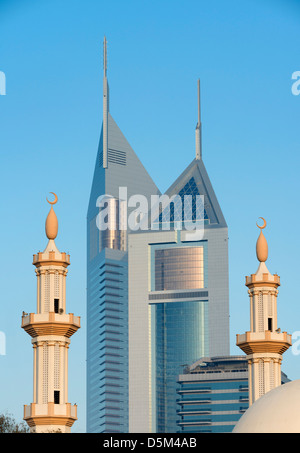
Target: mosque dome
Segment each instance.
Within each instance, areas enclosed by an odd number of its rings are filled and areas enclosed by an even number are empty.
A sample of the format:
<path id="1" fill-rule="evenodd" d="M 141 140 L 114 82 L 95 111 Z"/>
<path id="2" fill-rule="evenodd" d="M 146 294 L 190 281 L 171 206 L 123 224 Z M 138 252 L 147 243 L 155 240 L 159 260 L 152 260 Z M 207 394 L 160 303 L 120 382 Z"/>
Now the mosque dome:
<path id="1" fill-rule="evenodd" d="M 281 385 L 271 390 L 256 400 L 247 410 L 240 419 L 234 428 L 233 433 L 300 433 L 300 414 L 299 410 L 300 404 L 300 378 Z"/>

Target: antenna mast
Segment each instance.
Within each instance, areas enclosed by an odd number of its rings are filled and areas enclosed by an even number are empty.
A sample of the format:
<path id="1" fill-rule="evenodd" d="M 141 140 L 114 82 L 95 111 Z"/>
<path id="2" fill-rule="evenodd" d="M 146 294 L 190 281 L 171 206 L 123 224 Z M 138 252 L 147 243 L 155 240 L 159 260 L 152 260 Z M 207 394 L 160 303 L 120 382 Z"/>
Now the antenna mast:
<path id="1" fill-rule="evenodd" d="M 106 37 L 104 37 L 103 52 L 103 65 L 104 69 L 103 80 L 103 168 L 108 168 L 108 93 L 107 70 L 107 44 Z"/>
<path id="2" fill-rule="evenodd" d="M 201 113 L 200 94 L 200 79 L 198 79 L 198 121 L 196 127 L 195 137 L 196 141 L 196 158 L 197 160 L 201 160 L 202 156 L 202 143 L 201 124 Z"/>

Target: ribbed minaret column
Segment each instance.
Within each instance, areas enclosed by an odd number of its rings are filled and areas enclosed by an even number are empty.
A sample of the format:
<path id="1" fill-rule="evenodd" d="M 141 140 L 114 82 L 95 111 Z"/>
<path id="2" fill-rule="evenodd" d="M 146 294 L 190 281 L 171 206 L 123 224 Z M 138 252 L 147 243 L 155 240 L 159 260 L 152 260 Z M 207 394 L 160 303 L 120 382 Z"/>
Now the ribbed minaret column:
<path id="1" fill-rule="evenodd" d="M 56 237 L 58 228 L 57 219 L 52 206 L 46 221 L 46 234 L 49 240 L 48 244 L 44 252 L 40 252 L 33 257 L 33 263 L 36 268 L 37 284 L 37 313 L 23 314 L 22 319 L 22 328 L 31 336 L 34 354 L 33 361 L 33 404 L 24 407 L 24 419 L 28 423 L 31 432 L 70 432 L 71 427 L 77 418 L 77 405 L 72 406 L 67 402 L 68 370 L 67 353 L 70 343 L 70 338 L 80 327 L 80 318 L 66 312 L 66 284 L 67 268 L 70 263 L 70 256 L 65 253 L 59 252 L 54 241 Z M 56 204 L 57 198 L 55 195 L 56 201 L 49 204 Z"/>
<path id="2" fill-rule="evenodd" d="M 257 243 L 256 249 L 257 257 L 260 263 L 256 273 L 246 277 L 246 284 L 250 300 L 250 330 L 244 334 L 237 336 L 237 345 L 247 354 L 249 374 L 249 405 L 266 393 L 281 384 L 281 368 L 282 354 L 292 345 L 291 336 L 277 328 L 277 302 L 278 288 L 280 285 L 280 277 L 276 274 L 272 275 L 268 270 L 265 263 L 268 256 L 268 244 L 261 230 L 267 226 L 264 220 L 264 227 L 259 227 L 261 231 Z"/>

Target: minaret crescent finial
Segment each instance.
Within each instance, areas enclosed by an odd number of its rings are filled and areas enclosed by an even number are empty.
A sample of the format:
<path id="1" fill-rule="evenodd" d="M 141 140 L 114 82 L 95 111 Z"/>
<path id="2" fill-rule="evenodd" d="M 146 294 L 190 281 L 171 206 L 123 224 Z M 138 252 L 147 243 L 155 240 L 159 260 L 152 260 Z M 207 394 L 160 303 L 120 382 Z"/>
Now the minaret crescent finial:
<path id="1" fill-rule="evenodd" d="M 261 217 L 258 217 L 264 221 L 262 222 L 264 222 L 262 226 L 259 226 L 256 222 L 257 227 L 262 230 L 263 229 L 265 228 L 267 224 L 265 219 Z"/>
<path id="2" fill-rule="evenodd" d="M 47 203 L 51 204 L 51 208 L 48 214 L 45 225 L 45 229 L 46 235 L 49 240 L 53 240 L 56 238 L 58 231 L 58 221 L 55 213 L 53 207 L 53 205 L 57 203 L 58 199 L 58 198 L 56 194 L 52 192 L 49 192 L 53 194 L 55 198 L 53 202 L 49 201 L 46 197 Z"/>
<path id="3" fill-rule="evenodd" d="M 49 193 L 53 194 L 55 198 L 54 201 L 50 202 L 52 201 L 49 201 L 47 197 L 46 198 L 47 202 L 52 205 L 56 204 L 58 200 L 58 199 L 57 195 L 53 192 L 51 192 Z"/>
<path id="4" fill-rule="evenodd" d="M 258 261 L 263 262 L 267 261 L 268 255 L 268 246 L 267 241 L 262 231 L 266 226 L 266 221 L 264 218 L 260 217 L 263 221 L 264 222 L 262 226 L 259 226 L 256 222 L 257 227 L 260 229 L 260 234 L 256 244 L 256 253 Z"/>
<path id="5" fill-rule="evenodd" d="M 197 82 L 198 90 L 198 98 L 197 96 L 198 102 L 198 121 L 196 127 L 195 140 L 196 138 L 196 160 L 200 160 L 202 157 L 202 143 L 201 124 L 201 112 L 200 93 L 200 79 L 198 79 L 198 84 Z"/>

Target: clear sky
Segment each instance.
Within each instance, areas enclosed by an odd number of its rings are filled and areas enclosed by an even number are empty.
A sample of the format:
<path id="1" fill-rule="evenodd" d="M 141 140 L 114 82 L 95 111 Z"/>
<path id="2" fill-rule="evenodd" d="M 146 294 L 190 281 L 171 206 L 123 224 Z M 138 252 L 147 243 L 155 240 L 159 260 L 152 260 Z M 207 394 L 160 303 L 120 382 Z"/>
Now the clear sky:
<path id="1" fill-rule="evenodd" d="M 259 231 L 255 224 L 260 216 L 267 219 L 266 237 L 269 245 L 268 269 L 282 276 L 278 302 L 278 325 L 289 333 L 300 331 L 300 303 L 298 293 L 300 241 L 299 230 L 300 219 L 299 206 L 300 97 L 292 94 L 292 74 L 300 69 L 300 2 L 295 0 L 217 0 L 208 2 L 201 0 L 142 0 L 81 1 L 77 0 L 0 0 L 0 70 L 6 75 L 6 95 L 0 95 L 1 273 L 0 329 L 6 336 L 6 355 L 0 355 L 0 412 L 8 410 L 20 421 L 23 416 L 23 405 L 32 402 L 32 380 L 33 358 L 30 337 L 20 328 L 22 311 L 36 312 L 36 279 L 31 255 L 46 247 L 44 224 L 49 208 L 46 198 L 51 190 L 58 194 L 59 201 L 55 209 L 59 220 L 58 249 L 71 253 L 71 263 L 67 280 L 67 310 L 82 317 L 82 328 L 72 338 L 69 357 L 69 401 L 78 404 L 78 417 L 72 432 L 85 432 L 86 264 L 86 214 L 102 120 L 102 46 L 104 34 L 108 41 L 108 75 L 110 90 L 110 111 L 120 128 L 162 192 L 166 190 L 194 158 L 197 115 L 197 78 L 201 79 L 202 129 L 203 159 L 229 227 L 230 304 L 231 354 L 242 353 L 235 345 L 235 334 L 249 330 L 249 302 L 244 276 L 256 272 L 258 265 L 255 254 L 255 246 Z M 300 357 L 290 349 L 284 356 L 282 369 L 292 379 L 300 379 Z"/>

